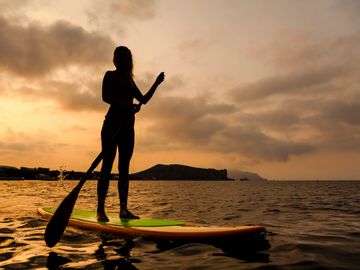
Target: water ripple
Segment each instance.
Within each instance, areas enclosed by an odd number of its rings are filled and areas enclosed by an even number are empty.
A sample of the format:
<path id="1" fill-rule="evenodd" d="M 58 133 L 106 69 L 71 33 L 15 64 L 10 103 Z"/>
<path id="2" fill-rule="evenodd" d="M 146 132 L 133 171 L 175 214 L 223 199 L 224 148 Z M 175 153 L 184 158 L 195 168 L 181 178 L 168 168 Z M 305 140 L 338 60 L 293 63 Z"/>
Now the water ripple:
<path id="1" fill-rule="evenodd" d="M 134 212 L 143 216 L 186 220 L 195 223 L 225 226 L 254 224 L 265 225 L 268 230 L 265 241 L 263 236 L 258 239 L 233 239 L 232 243 L 197 243 L 161 242 L 143 238 L 125 239 L 110 235 L 73 229 L 67 230 L 58 245 L 50 249 L 45 246 L 43 236 L 46 222 L 34 213 L 37 207 L 57 205 L 77 183 L 72 181 L 53 182 L 33 181 L 0 181 L 0 188 L 3 194 L 3 201 L 0 217 L 0 269 L 177 269 L 357 269 L 360 264 L 360 220 L 359 216 L 360 202 L 360 182 L 275 182 L 259 183 L 237 182 L 148 182 L 136 181 L 131 183 L 129 206 Z M 96 182 L 88 181 L 79 196 L 77 208 L 96 209 Z M 116 188 L 116 182 L 112 182 L 107 202 L 107 209 L 116 212 L 120 208 Z M 34 187 L 37 194 L 47 194 L 34 197 Z M 49 185 L 54 192 L 48 193 Z"/>

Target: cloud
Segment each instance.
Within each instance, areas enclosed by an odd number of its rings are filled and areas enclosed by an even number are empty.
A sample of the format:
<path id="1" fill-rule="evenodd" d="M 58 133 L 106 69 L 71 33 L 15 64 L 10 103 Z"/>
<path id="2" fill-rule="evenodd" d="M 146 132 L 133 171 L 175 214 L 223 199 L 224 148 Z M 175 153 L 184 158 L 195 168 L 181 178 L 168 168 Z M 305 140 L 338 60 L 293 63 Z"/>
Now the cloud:
<path id="1" fill-rule="evenodd" d="M 19 151 L 21 152 L 25 150 L 32 150 L 30 149 L 34 148 L 29 145 L 24 143 L 14 142 L 1 142 L 0 140 L 0 149 L 2 150 Z"/>
<path id="2" fill-rule="evenodd" d="M 198 96 L 193 98 L 162 96 L 157 98 L 152 101 L 152 111 L 148 111 L 148 115 L 157 119 L 169 119 L 170 121 L 175 120 L 180 120 L 187 121 L 197 119 L 201 119 L 206 116 L 213 115 L 224 115 L 232 113 L 235 111 L 235 106 L 229 104 L 221 103 L 213 103 L 209 102 L 208 98 L 203 96 Z"/>
<path id="3" fill-rule="evenodd" d="M 249 122 L 238 123 L 236 106 L 224 103 L 210 103 L 207 98 L 202 96 L 194 98 L 172 97 L 159 97 L 153 101 L 151 108 L 143 118 L 153 124 L 143 134 L 138 134 L 141 138 L 139 147 L 144 150 L 147 149 L 152 151 L 154 146 L 158 149 L 167 150 L 171 149 L 176 150 L 190 148 L 195 151 L 224 153 L 245 156 L 249 159 L 287 161 L 290 155 L 300 155 L 309 153 L 315 150 L 314 146 L 308 142 L 299 142 L 295 140 L 275 138 L 263 132 L 255 125 L 250 125 Z"/>
<path id="4" fill-rule="evenodd" d="M 149 19 L 154 17 L 155 15 L 155 1 L 153 0 L 124 0 L 122 1 L 109 1 L 109 7 L 112 13 L 115 14 L 120 14 L 124 16 L 140 19 Z"/>
<path id="5" fill-rule="evenodd" d="M 203 39 L 197 38 L 193 38 L 195 39 L 187 39 L 182 41 L 177 45 L 177 49 L 182 52 L 184 51 L 188 52 L 190 51 L 201 52 L 209 47 L 211 43 L 209 42 L 211 41 L 206 41 Z"/>
<path id="6" fill-rule="evenodd" d="M 46 86 L 47 90 L 45 95 L 44 93 L 44 97 L 55 101 L 59 104 L 62 109 L 69 111 L 104 111 L 105 107 L 106 107 L 101 98 L 101 84 L 96 91 L 92 91 L 83 86 L 77 83 L 69 83 L 61 81 L 49 81 Z"/>
<path id="7" fill-rule="evenodd" d="M 357 0 L 349 0 L 345 1 L 334 1 L 330 2 L 330 4 L 334 10 L 338 13 L 342 14 L 345 19 L 350 21 L 351 22 L 353 27 L 359 29 L 359 23 L 358 25 L 359 20 L 359 16 L 358 15 L 360 11 L 360 2 Z"/>
<path id="8" fill-rule="evenodd" d="M 147 137 L 154 141 L 161 140 L 167 140 L 167 145 L 171 147 L 177 147 L 190 146 L 194 143 L 203 143 L 212 138 L 219 130 L 223 129 L 226 125 L 221 118 L 234 112 L 234 106 L 226 104 L 216 103 L 210 103 L 205 97 L 188 98 L 180 97 L 158 96 L 152 102 L 149 109 L 144 117 L 145 120 L 152 124 L 150 128 L 146 131 Z"/>
<path id="9" fill-rule="evenodd" d="M 239 126 L 229 127 L 221 132 L 219 138 L 214 142 L 214 146 L 219 150 L 229 153 L 238 153 L 247 157 L 260 160 L 277 161 L 287 161 L 291 155 L 301 155 L 315 151 L 315 147 L 309 143 L 303 143 L 294 141 L 275 138 L 268 135 L 253 126 L 247 127 L 243 125 L 237 125 Z"/>
<path id="10" fill-rule="evenodd" d="M 65 111 L 105 111 L 107 105 L 102 101 L 101 94 L 101 81 L 91 81 L 84 84 L 77 82 L 54 80 L 42 80 L 40 84 L 33 87 L 25 86 L 17 89 L 15 95 L 23 99 L 34 101 L 47 99 L 53 101 L 58 104 L 59 107 Z"/>
<path id="11" fill-rule="evenodd" d="M 316 90 L 317 87 L 330 84 L 334 80 L 344 74 L 345 70 L 341 67 L 328 67 L 318 70 L 308 70 L 289 72 L 286 74 L 281 74 L 259 80 L 259 81 L 235 88 L 231 90 L 231 95 L 237 102 L 242 103 L 265 98 L 277 96 L 300 96 L 307 92 L 313 92 L 309 94 L 315 94 L 312 90 Z"/>
<path id="12" fill-rule="evenodd" d="M 28 0 L 10 0 L 12 1 L 6 0 L 0 0 L 0 8 L 1 12 L 7 11 L 8 10 L 13 11 L 25 6 L 29 4 L 30 1 Z"/>
<path id="13" fill-rule="evenodd" d="M 102 67 L 109 64 L 110 56 L 115 46 L 113 42 L 108 36 L 95 32 L 89 32 L 78 26 L 65 21 L 59 21 L 53 24 L 45 26 L 37 23 L 32 23 L 25 25 L 11 22 L 7 19 L 0 16 L 0 68 L 9 75 L 1 79 L 1 90 L 3 94 L 34 100 L 49 99 L 54 101 L 65 110 L 77 111 L 86 110 L 99 111 L 105 108 L 101 98 L 101 78 L 102 74 L 98 73 Z M 88 79 L 89 75 L 93 77 Z"/>
<path id="14" fill-rule="evenodd" d="M 124 25 L 126 25 L 132 20 L 149 20 L 154 18 L 156 14 L 156 2 L 153 0 L 121 0 L 123 1 L 112 0 L 104 2 L 95 0 L 96 1 L 92 1 L 92 7 L 89 8 L 87 12 L 88 18 L 89 23 L 96 26 L 101 26 L 108 29 L 109 28 L 118 34 L 122 35 L 125 31 Z"/>
<path id="15" fill-rule="evenodd" d="M 81 154 L 81 148 L 77 147 L 69 147 L 63 142 L 64 138 L 63 136 L 58 137 L 58 132 L 52 132 L 46 127 L 43 129 L 38 129 L 35 128 L 20 132 L 12 128 L 3 129 L 0 141 L 0 152 L 1 160 L 7 164 L 12 164 L 18 166 L 27 166 L 36 167 L 40 166 L 53 168 L 64 162 L 63 156 L 65 156 L 63 151 L 66 149 L 78 149 L 76 155 Z M 67 153 L 66 160 L 71 159 L 71 155 Z"/>
<path id="16" fill-rule="evenodd" d="M 102 101 L 102 74 L 98 74 L 92 78 L 85 81 L 74 75 L 67 80 L 63 80 L 48 78 L 33 81 L 32 84 L 24 85 L 20 82 L 21 86 L 17 88 L 13 86 L 3 91 L 3 94 L 11 95 L 17 98 L 28 100 L 32 102 L 39 100 L 50 100 L 56 103 L 59 107 L 65 111 L 93 111 L 104 112 L 109 105 Z M 165 93 L 183 86 L 184 83 L 181 76 L 175 75 L 166 79 L 166 83 L 161 86 L 161 92 Z M 146 93 L 154 81 L 156 77 L 155 75 L 149 73 L 142 76 L 143 80 L 136 80 L 138 85 L 144 95 Z M 232 110 L 232 106 L 219 105 L 213 104 L 214 105 L 209 105 L 212 111 L 224 111 L 224 113 Z M 3 87 L 0 88 L 0 92 L 7 84 L 3 83 Z M 157 98 L 154 98 L 150 103 L 154 103 Z M 161 93 L 157 93 L 156 96 L 162 95 Z M 16 81 L 14 85 L 18 85 Z"/>
<path id="17" fill-rule="evenodd" d="M 183 62 L 184 61 L 188 62 L 192 65 L 199 65 L 202 60 L 206 59 L 212 46 L 216 43 L 217 37 L 215 39 L 208 36 L 200 37 L 193 38 L 189 37 L 185 38 L 178 43 L 175 48 L 179 57 L 179 61 Z"/>
<path id="18" fill-rule="evenodd" d="M 321 146 L 322 149 L 341 150 L 346 151 L 360 151 L 360 97 L 359 93 L 353 100 L 339 98 L 339 99 L 323 101 L 319 103 L 317 113 L 307 119 L 307 123 L 311 129 L 316 130 L 318 134 L 317 139 L 317 144 Z"/>
<path id="19" fill-rule="evenodd" d="M 345 101 L 341 100 L 334 100 L 327 102 L 323 105 L 322 118 L 327 119 L 333 122 L 337 122 L 353 126 L 360 126 L 360 90 L 359 93 L 354 99 Z"/>
<path id="20" fill-rule="evenodd" d="M 282 46 L 290 47 L 295 40 L 288 40 L 282 44 L 277 44 L 271 52 L 270 63 L 277 72 L 272 75 L 231 89 L 228 102 L 210 102 L 209 96 L 200 96 L 193 98 L 159 96 L 152 102 L 151 109 L 144 117 L 152 124 L 140 135 L 141 149 L 152 150 L 157 149 L 166 150 L 189 149 L 206 153 L 230 154 L 238 156 L 240 160 L 258 161 L 262 160 L 286 162 L 293 156 L 305 155 L 323 151 L 360 151 L 360 88 L 360 63 L 360 51 L 356 49 L 360 46 L 360 32 L 353 35 L 338 37 L 323 43 L 307 41 L 296 45 L 292 50 L 284 51 Z"/>
<path id="21" fill-rule="evenodd" d="M 293 37 L 289 34 L 281 37 L 282 42 L 274 42 L 271 47 L 266 49 L 270 62 L 266 63 L 285 71 L 302 70 L 311 69 L 309 70 L 337 67 L 344 67 L 348 72 L 352 69 L 357 66 L 360 59 L 360 54 L 357 49 L 360 44 L 360 30 L 355 30 L 349 33 L 336 36 L 329 40 L 323 40 L 315 41 L 310 39 L 310 37 L 305 37 L 299 38 Z"/>
<path id="22" fill-rule="evenodd" d="M 182 76 L 178 74 L 173 74 L 169 76 L 165 73 L 165 83 L 164 83 L 160 86 L 161 90 L 160 90 L 162 93 L 174 90 L 185 87 L 186 86 L 186 82 Z M 154 74 L 149 72 L 145 73 L 140 75 L 141 76 L 136 76 L 136 73 L 134 79 L 139 89 L 145 94 L 145 90 L 146 92 L 151 86 L 154 82 L 158 74 Z"/>
<path id="23" fill-rule="evenodd" d="M 27 25 L 14 24 L 0 16 L 0 67 L 5 70 L 19 76 L 26 77 L 30 77 L 43 76 L 49 74 L 57 69 L 64 69 L 70 66 L 78 66 L 82 67 L 90 66 L 105 65 L 108 60 L 109 52 L 112 52 L 114 45 L 113 41 L 107 36 L 96 32 L 89 32 L 80 27 L 65 21 L 60 21 L 48 26 L 44 26 L 34 22 Z"/>
<path id="24" fill-rule="evenodd" d="M 54 148 L 49 144 L 43 140 L 45 136 L 37 136 L 40 134 L 24 134 L 21 132 L 16 132 L 10 129 L 8 129 L 3 135 L 0 141 L 0 153 L 4 154 L 15 153 L 27 153 L 25 152 L 31 153 L 32 151 L 48 153 L 54 151 Z"/>
<path id="25" fill-rule="evenodd" d="M 346 35 L 322 42 L 308 41 L 299 44 L 298 40 L 284 39 L 282 44 L 276 43 L 270 51 L 270 60 L 267 64 L 272 65 L 277 72 L 273 75 L 240 85 L 229 91 L 229 97 L 238 108 L 235 121 L 241 124 L 235 130 L 231 128 L 223 133 L 224 140 L 236 150 L 236 138 L 244 143 L 239 145 L 239 152 L 252 154 L 267 159 L 274 159 L 286 161 L 288 155 L 301 155 L 307 153 L 326 150 L 345 151 L 360 151 L 360 101 L 360 52 L 358 48 L 360 44 L 360 32 L 356 32 L 350 35 Z M 249 126 L 249 133 L 244 131 L 245 126 Z"/>

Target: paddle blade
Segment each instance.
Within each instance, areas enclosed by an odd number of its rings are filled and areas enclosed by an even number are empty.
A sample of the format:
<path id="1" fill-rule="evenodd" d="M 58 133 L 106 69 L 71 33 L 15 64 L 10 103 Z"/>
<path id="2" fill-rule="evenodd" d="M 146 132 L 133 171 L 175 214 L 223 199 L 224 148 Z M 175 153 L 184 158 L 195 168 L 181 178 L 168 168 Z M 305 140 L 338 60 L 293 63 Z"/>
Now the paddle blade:
<path id="1" fill-rule="evenodd" d="M 80 191 L 82 185 L 77 185 L 65 198 L 56 210 L 54 214 L 48 223 L 45 232 L 44 238 L 47 246 L 52 247 L 56 245 L 60 239 L 68 223 L 76 201 Z"/>

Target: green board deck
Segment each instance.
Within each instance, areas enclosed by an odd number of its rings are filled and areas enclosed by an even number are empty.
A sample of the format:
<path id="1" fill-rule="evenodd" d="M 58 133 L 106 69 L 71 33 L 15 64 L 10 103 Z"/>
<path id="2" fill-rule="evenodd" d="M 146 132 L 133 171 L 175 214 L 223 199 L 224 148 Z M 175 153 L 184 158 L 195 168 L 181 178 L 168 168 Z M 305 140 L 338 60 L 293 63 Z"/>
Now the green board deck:
<path id="1" fill-rule="evenodd" d="M 109 222 L 97 222 L 95 211 L 75 209 L 74 210 L 68 224 L 68 225 L 80 229 L 111 233 L 123 236 L 139 236 L 157 239 L 174 240 L 187 240 L 232 239 L 235 237 L 252 235 L 265 232 L 265 228 L 261 226 L 206 226 L 202 225 L 188 224 L 183 221 L 158 219 L 120 220 L 118 214 L 112 213 L 107 214 L 110 220 Z M 38 212 L 43 218 L 50 219 L 53 215 L 55 209 L 49 208 L 39 208 Z"/>
<path id="2" fill-rule="evenodd" d="M 114 213 L 106 213 L 109 218 L 109 222 L 98 222 L 96 216 L 96 211 L 76 209 L 75 207 L 71 215 L 71 219 L 76 219 L 85 221 L 90 222 L 111 225 L 126 227 L 151 227 L 170 226 L 174 226 L 185 225 L 184 221 L 177 220 L 159 219 L 142 218 L 140 219 L 121 219 L 120 221 L 118 214 Z M 41 208 L 46 212 L 53 214 L 56 209 L 52 208 Z"/>

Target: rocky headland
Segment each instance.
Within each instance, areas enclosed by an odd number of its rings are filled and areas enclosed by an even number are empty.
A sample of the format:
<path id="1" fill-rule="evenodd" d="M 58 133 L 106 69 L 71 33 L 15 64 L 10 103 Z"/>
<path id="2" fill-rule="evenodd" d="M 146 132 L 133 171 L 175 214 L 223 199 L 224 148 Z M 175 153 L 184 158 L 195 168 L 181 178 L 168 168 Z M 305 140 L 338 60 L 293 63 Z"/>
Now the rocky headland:
<path id="1" fill-rule="evenodd" d="M 159 164 L 140 172 L 135 173 L 130 175 L 131 179 L 142 180 L 219 180 L 226 181 L 233 180 L 228 178 L 226 169 L 216 170 L 218 169 L 209 169 L 199 168 L 188 166 L 176 164 L 172 164 L 168 165 Z"/>

